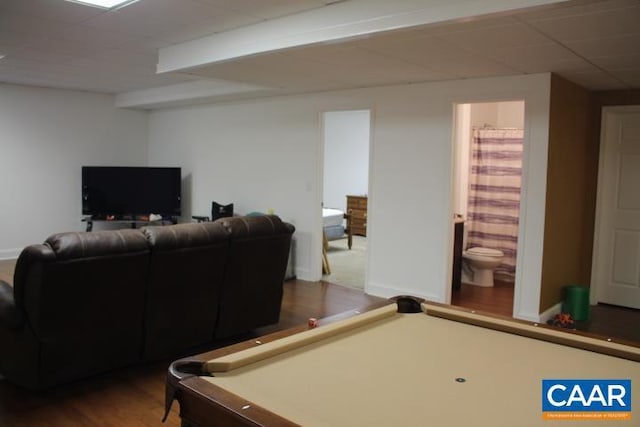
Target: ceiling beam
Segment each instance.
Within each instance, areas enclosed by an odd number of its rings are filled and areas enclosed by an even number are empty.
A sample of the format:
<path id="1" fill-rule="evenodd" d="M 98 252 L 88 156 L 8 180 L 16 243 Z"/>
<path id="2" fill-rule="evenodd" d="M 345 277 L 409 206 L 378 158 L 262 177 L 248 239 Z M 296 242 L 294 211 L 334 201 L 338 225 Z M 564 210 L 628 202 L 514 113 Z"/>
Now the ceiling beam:
<path id="1" fill-rule="evenodd" d="M 381 32 L 450 21 L 463 21 L 475 17 L 566 2 L 567 0 L 361 0 L 349 0 L 328 6 L 243 27 L 160 49 L 157 69 L 159 73 L 191 69 L 206 65 L 264 53 L 280 51 L 294 47 L 324 43 L 333 43 Z"/>

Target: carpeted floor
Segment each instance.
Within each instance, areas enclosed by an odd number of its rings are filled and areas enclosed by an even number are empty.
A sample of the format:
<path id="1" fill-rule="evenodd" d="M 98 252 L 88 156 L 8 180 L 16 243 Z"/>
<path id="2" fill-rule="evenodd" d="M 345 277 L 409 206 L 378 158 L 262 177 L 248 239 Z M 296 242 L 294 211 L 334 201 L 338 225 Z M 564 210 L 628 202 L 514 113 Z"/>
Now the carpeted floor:
<path id="1" fill-rule="evenodd" d="M 366 238 L 361 236 L 353 236 L 352 250 L 348 249 L 346 238 L 337 240 L 330 241 L 327 253 L 331 270 L 331 274 L 323 276 L 322 280 L 336 284 L 362 289 L 364 288 L 365 263 L 366 247 Z"/>

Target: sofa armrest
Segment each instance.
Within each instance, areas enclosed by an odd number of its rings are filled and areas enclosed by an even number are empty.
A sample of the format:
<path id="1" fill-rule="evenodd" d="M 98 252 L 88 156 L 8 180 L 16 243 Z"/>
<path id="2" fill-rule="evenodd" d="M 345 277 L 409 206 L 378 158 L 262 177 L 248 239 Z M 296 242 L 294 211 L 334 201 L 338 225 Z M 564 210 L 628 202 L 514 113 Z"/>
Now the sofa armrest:
<path id="1" fill-rule="evenodd" d="M 15 329 L 21 326 L 24 322 L 25 318 L 23 312 L 16 306 L 14 298 L 13 288 L 7 283 L 1 280 L 0 281 L 0 326 L 2 326 Z"/>

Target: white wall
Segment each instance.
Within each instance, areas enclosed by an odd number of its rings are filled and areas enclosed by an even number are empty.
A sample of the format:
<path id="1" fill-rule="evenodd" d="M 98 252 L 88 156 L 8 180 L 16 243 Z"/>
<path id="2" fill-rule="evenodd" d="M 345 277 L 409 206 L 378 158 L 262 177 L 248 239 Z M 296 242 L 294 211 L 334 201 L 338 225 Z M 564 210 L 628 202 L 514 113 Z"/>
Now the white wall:
<path id="1" fill-rule="evenodd" d="M 383 296 L 405 293 L 445 302 L 450 298 L 452 206 L 452 117 L 454 103 L 523 99 L 526 103 L 525 161 L 522 209 L 527 212 L 520 226 L 519 275 L 515 306 L 518 318 L 538 318 L 546 180 L 550 75 L 537 75 L 465 80 L 309 94 L 151 112 L 149 124 L 149 164 L 171 163 L 181 166 L 192 182 L 191 195 L 184 203 L 196 213 L 207 214 L 211 200 L 234 202 L 238 212 L 271 209 L 296 226 L 296 274 L 301 279 L 318 280 L 321 276 L 321 172 L 321 116 L 325 111 L 372 108 L 372 136 L 368 228 L 367 292 Z"/>
<path id="2" fill-rule="evenodd" d="M 491 127 L 502 128 L 524 128 L 524 112 L 525 106 L 523 101 L 505 101 L 504 102 L 486 103 L 477 103 L 471 104 L 471 114 L 470 119 L 472 127 L 481 127 L 487 125 Z"/>
<path id="3" fill-rule="evenodd" d="M 471 140 L 470 135 L 472 134 L 471 115 L 471 104 L 456 104 L 454 128 L 454 156 L 453 203 L 453 214 L 461 215 L 465 220 L 467 216 L 468 198 L 469 191 L 468 186 L 470 163 Z"/>
<path id="4" fill-rule="evenodd" d="M 113 96 L 70 91 L 0 84 L 0 218 L 0 259 L 16 257 L 27 244 L 41 243 L 50 235 L 57 232 L 84 229 L 81 211 L 81 165 L 145 165 L 147 157 L 147 113 L 115 109 Z"/>
<path id="5" fill-rule="evenodd" d="M 524 128 L 524 119 L 525 103 L 521 101 L 511 101 L 509 102 L 499 102 L 497 108 L 498 110 L 497 127 L 502 128 L 506 128 L 510 127 L 517 128 Z"/>
<path id="6" fill-rule="evenodd" d="M 183 168 L 183 175 L 191 184 L 191 189 L 183 189 L 183 217 L 209 214 L 212 199 L 222 203 L 234 203 L 235 212 L 241 214 L 257 211 L 266 212 L 270 210 L 296 226 L 296 276 L 306 278 L 314 277 L 311 270 L 315 225 L 314 211 L 320 216 L 321 212 L 318 196 L 320 117 L 318 106 L 293 97 L 184 108 L 153 112 L 150 116 L 150 132 L 149 161 L 151 165 L 170 162 Z"/>
<path id="7" fill-rule="evenodd" d="M 325 113 L 323 118 L 324 126 L 324 164 L 323 197 L 324 207 L 334 208 L 346 211 L 346 194 L 366 195 L 368 191 L 370 129 L 370 112 L 366 110 L 358 110 L 354 111 L 334 111 Z"/>

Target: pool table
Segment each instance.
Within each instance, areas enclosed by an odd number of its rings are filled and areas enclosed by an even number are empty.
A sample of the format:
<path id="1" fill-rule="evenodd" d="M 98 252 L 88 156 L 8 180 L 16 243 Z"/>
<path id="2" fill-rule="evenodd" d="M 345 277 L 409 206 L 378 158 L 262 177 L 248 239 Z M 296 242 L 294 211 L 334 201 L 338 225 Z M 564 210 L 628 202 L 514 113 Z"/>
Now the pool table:
<path id="1" fill-rule="evenodd" d="M 542 379 L 628 379 L 632 381 L 633 420 L 616 421 L 572 420 L 569 426 L 631 425 L 638 422 L 640 407 L 640 346 L 550 327 L 402 297 L 368 310 L 361 310 L 306 325 L 174 362 L 167 377 L 167 410 L 174 399 L 179 402 L 183 425 L 214 426 L 513 426 L 557 425 L 559 421 L 542 418 Z"/>

